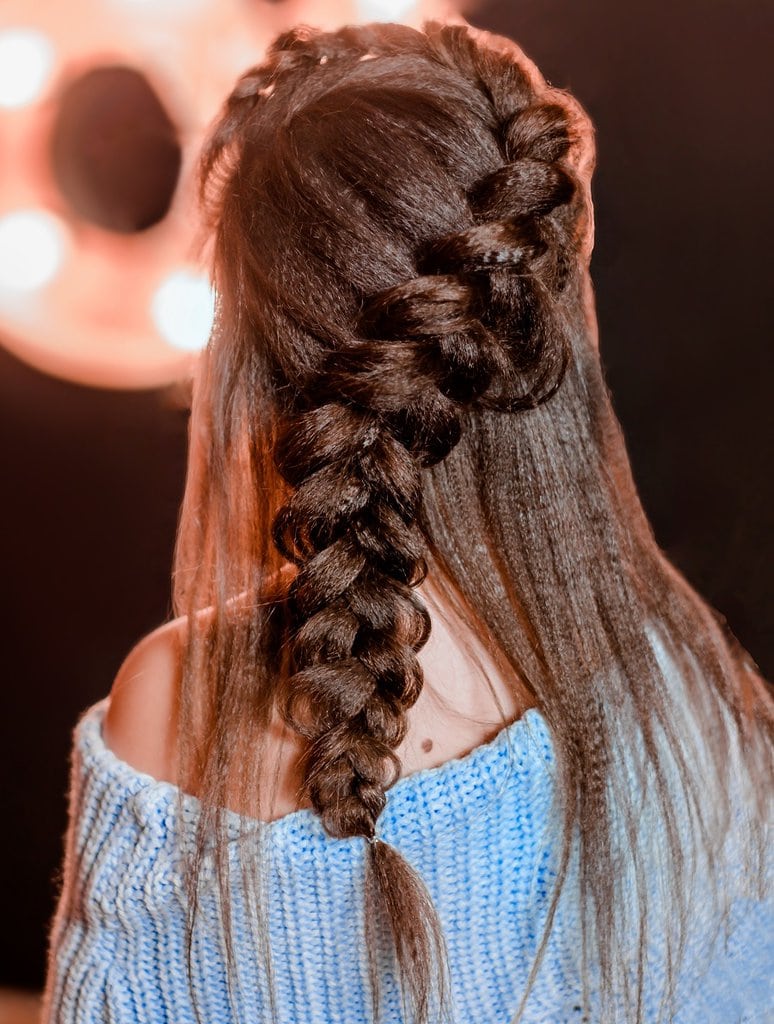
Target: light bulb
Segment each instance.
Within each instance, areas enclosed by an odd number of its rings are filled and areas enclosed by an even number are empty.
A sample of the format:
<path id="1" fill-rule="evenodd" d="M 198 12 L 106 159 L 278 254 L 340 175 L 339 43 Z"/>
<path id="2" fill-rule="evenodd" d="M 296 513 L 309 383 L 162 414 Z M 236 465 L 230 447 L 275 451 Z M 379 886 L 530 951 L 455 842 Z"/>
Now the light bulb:
<path id="1" fill-rule="evenodd" d="M 40 209 L 16 210 L 0 218 L 0 289 L 21 292 L 33 291 L 45 286 L 56 276 L 64 260 L 67 242 L 66 232 L 59 219 L 47 211 Z"/>
<path id="2" fill-rule="evenodd" d="M 50 38 L 35 29 L 15 28 L 0 32 L 0 106 L 11 108 L 21 107 L 34 102 L 39 98 L 50 76 L 54 63 L 54 48 Z"/>
<path id="3" fill-rule="evenodd" d="M 206 345 L 214 319 L 214 292 L 207 278 L 187 270 L 178 270 L 166 277 L 154 294 L 151 305 L 152 319 L 160 335 L 173 347 L 189 351 L 199 350 Z"/>

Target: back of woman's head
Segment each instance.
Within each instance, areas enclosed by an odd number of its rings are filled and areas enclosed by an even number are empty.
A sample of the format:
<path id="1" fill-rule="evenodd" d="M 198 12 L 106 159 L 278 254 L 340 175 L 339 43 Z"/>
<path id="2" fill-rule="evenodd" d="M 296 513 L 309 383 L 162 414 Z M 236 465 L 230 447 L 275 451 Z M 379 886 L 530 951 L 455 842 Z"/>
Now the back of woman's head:
<path id="1" fill-rule="evenodd" d="M 567 873 L 574 829 L 579 830 L 585 932 L 596 935 L 603 990 L 610 994 L 629 968 L 614 961 L 625 879 L 616 829 L 621 818 L 632 868 L 639 883 L 648 858 L 632 837 L 634 806 L 621 754 L 640 741 L 660 799 L 672 892 L 680 891 L 680 824 L 658 740 L 665 735 L 701 834 L 721 830 L 731 725 L 758 739 L 748 747 L 767 759 L 772 709 L 763 684 L 720 620 L 661 555 L 640 506 L 599 363 L 587 275 L 592 232 L 589 179 L 594 160 L 592 126 L 572 96 L 550 86 L 510 41 L 431 21 L 420 31 L 393 24 L 350 26 L 328 33 L 301 26 L 275 39 L 263 63 L 240 78 L 203 152 L 200 183 L 213 224 L 218 317 L 196 386 L 193 423 L 207 434 L 202 463 L 189 476 L 177 551 L 174 606 L 192 622 L 202 607 L 217 610 L 205 637 L 191 630 L 181 721 L 193 721 L 194 683 L 208 693 L 210 747 L 201 762 L 201 799 L 215 821 L 239 743 L 248 751 L 275 708 L 306 741 L 303 789 L 332 837 L 376 839 L 386 792 L 401 772 L 397 749 L 424 681 L 417 656 L 432 625 L 416 587 L 427 580 L 488 643 L 505 671 L 528 685 L 553 732 L 564 831 L 555 898 Z M 388 843 L 371 841 L 365 851 L 372 924 L 383 910 L 418 1022 L 429 1019 L 434 988 L 443 997 L 444 936 L 421 878 Z M 684 679 L 691 712 L 714 739 L 712 797 L 703 803 L 688 726 L 680 723 L 679 700 L 647 633 L 655 622 Z M 227 612 L 243 594 L 260 595 L 240 617 Z M 743 681 L 748 678 L 756 715 L 743 715 Z M 243 770 L 243 788 L 260 786 L 256 774 Z"/>

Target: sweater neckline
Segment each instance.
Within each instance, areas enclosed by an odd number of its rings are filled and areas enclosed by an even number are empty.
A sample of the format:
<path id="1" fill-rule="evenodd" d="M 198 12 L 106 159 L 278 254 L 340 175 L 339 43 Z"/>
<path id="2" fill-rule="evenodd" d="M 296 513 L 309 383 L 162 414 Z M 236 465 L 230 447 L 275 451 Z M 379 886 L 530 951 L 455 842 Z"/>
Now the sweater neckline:
<path id="1" fill-rule="evenodd" d="M 510 778 L 512 785 L 533 786 L 537 770 L 545 769 L 555 760 L 549 727 L 540 709 L 531 706 L 513 721 L 500 729 L 494 737 L 460 756 L 448 759 L 439 765 L 417 770 L 400 778 L 386 793 L 386 804 L 377 826 L 377 835 L 390 843 L 398 839 L 412 819 L 423 818 L 418 827 L 427 829 L 431 817 L 433 832 L 482 814 Z M 199 798 L 171 782 L 160 780 L 120 759 L 104 742 L 103 724 L 109 701 L 109 695 L 86 709 L 76 725 L 74 746 L 79 756 L 81 772 L 126 795 L 141 826 L 168 829 L 173 823 L 188 839 L 195 830 L 202 808 Z M 363 843 L 361 836 L 345 840 L 333 839 L 324 829 L 318 814 L 311 808 L 300 808 L 267 822 L 224 807 L 222 814 L 229 841 L 259 831 L 270 837 L 272 845 L 296 847 L 313 841 L 325 844 Z M 178 821 L 178 809 L 182 810 L 182 821 Z"/>

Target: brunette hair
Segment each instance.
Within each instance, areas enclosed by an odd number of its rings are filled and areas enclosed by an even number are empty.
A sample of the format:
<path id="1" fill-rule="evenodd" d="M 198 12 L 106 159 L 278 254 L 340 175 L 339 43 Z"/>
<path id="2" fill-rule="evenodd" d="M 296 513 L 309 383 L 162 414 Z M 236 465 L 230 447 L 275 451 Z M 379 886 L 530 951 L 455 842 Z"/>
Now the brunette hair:
<path id="1" fill-rule="evenodd" d="M 575 98 L 548 83 L 510 40 L 431 20 L 419 30 L 396 24 L 351 25 L 329 33 L 300 25 L 274 39 L 263 63 L 241 76 L 212 131 L 201 160 L 201 195 L 212 222 L 218 317 L 195 383 L 192 431 L 200 432 L 202 459 L 190 462 L 175 555 L 173 604 L 188 623 L 179 715 L 180 779 L 195 784 L 203 807 L 188 873 L 192 928 L 202 854 L 215 833 L 228 959 L 232 957 L 224 808 L 230 787 L 263 810 L 257 767 L 275 714 L 305 740 L 302 792 L 332 837 L 372 839 L 401 763 L 396 753 L 424 680 L 416 654 L 428 638 L 432 619 L 416 588 L 425 579 L 490 647 L 506 677 L 524 681 L 551 730 L 562 825 L 561 856 L 547 922 L 516 1020 L 535 980 L 572 859 L 577 852 L 584 959 L 600 968 L 599 1022 L 613 1020 L 613 993 L 625 989 L 631 1023 L 641 1021 L 651 873 L 659 869 L 679 953 L 689 909 L 683 886 L 703 847 L 712 870 L 729 818 L 733 777 L 729 753 L 736 739 L 756 797 L 741 845 L 751 851 L 760 840 L 772 760 L 772 701 L 765 682 L 718 612 L 703 600 L 660 551 L 639 501 L 600 363 L 588 269 L 593 225 L 589 181 L 594 162 L 593 125 Z M 443 932 L 423 880 L 394 847 L 382 841 L 364 844 L 369 927 L 386 922 L 416 1023 L 441 1019 L 448 981 Z M 637 835 L 638 799 L 646 789 L 656 795 L 661 830 Z M 649 640 L 654 624 L 684 683 L 681 693 Z M 376 1020 L 380 1006 L 373 933 L 368 943 Z M 667 751 L 676 766 L 683 803 L 670 787 Z M 635 971 L 619 950 L 635 935 Z M 263 953 L 272 979 L 271 953 L 263 921 Z M 670 944 L 665 1000 L 674 987 Z M 244 883 L 261 878 L 252 860 Z"/>

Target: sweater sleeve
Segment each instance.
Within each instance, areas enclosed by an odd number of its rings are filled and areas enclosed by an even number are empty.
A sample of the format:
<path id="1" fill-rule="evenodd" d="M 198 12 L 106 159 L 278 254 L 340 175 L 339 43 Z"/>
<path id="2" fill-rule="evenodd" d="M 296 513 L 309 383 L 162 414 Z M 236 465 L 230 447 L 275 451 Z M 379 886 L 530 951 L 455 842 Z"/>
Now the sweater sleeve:
<path id="1" fill-rule="evenodd" d="M 69 767 L 68 816 L 56 909 L 49 929 L 46 982 L 44 990 L 41 1024 L 70 1024 L 108 1020 L 107 1015 L 103 1012 L 110 960 L 110 931 L 85 896 L 89 873 L 98 852 L 89 831 L 87 804 L 90 795 L 88 781 L 84 776 L 83 753 L 78 747 L 76 725 L 75 740 L 71 747 Z"/>

